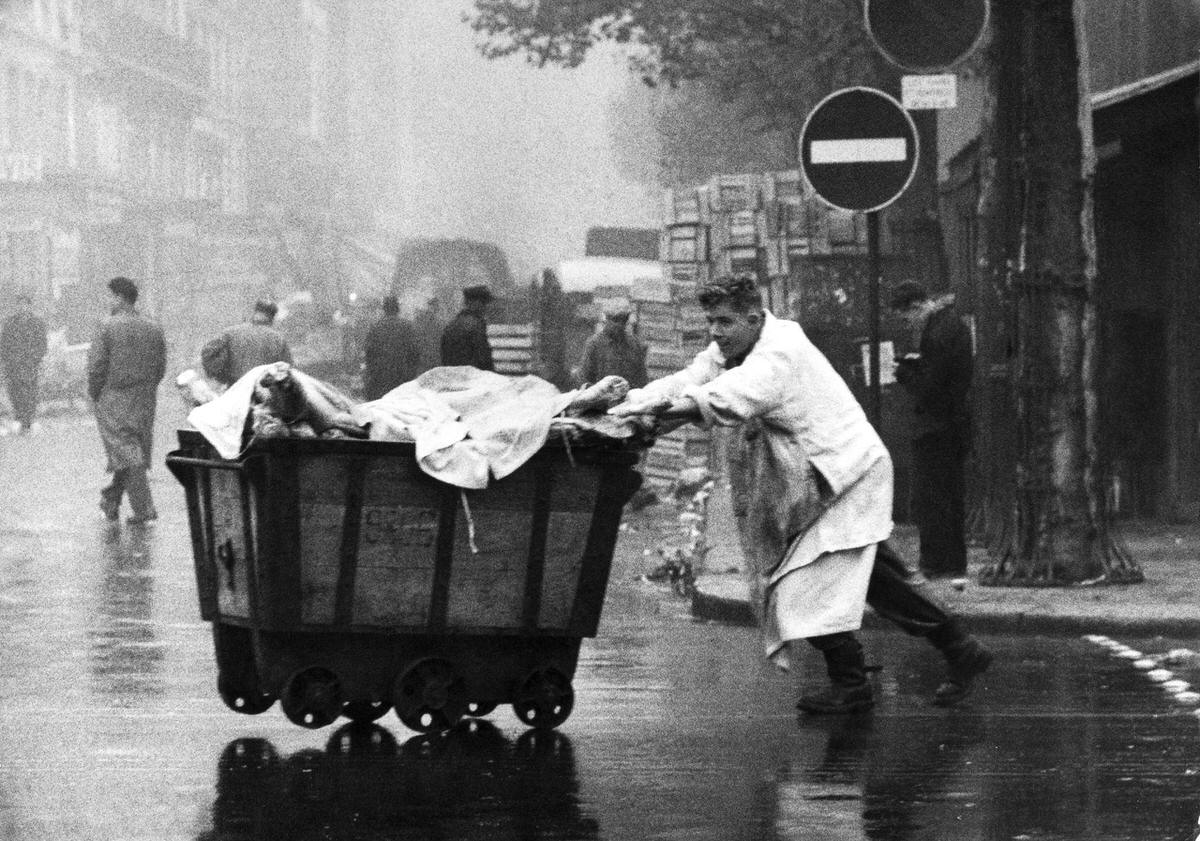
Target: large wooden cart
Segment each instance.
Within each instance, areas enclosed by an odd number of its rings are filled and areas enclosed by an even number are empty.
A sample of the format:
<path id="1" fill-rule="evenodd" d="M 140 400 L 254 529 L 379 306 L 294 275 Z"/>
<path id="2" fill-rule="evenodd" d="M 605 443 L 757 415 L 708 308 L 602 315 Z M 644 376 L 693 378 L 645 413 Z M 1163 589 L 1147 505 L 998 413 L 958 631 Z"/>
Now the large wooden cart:
<path id="1" fill-rule="evenodd" d="M 222 460 L 198 432 L 180 430 L 179 447 L 166 462 L 186 492 L 201 617 L 212 623 L 220 697 L 234 711 L 257 715 L 278 701 L 290 721 L 312 729 L 330 724 L 341 715 L 360 721 L 376 720 L 392 708 L 407 727 L 424 732 L 450 727 L 462 717 L 486 715 L 500 703 L 510 703 L 520 720 L 533 727 L 555 727 L 570 715 L 574 696 L 572 684 L 581 639 L 596 634 L 622 509 L 639 484 L 635 451 L 616 444 L 565 447 L 548 444 L 516 472 L 481 491 L 464 492 L 419 470 L 411 443 L 280 438 L 257 441 L 239 460 Z"/>

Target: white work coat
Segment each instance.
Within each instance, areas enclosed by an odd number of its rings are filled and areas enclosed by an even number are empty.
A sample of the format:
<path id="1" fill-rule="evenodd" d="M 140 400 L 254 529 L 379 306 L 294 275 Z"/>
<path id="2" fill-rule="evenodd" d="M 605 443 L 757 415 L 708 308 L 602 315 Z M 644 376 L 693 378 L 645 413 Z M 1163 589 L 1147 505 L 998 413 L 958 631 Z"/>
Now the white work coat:
<path id="1" fill-rule="evenodd" d="M 797 324 L 766 313 L 760 337 L 740 364 L 729 369 L 715 342 L 698 354 L 688 367 L 630 394 L 631 401 L 644 396 L 692 397 L 698 405 L 705 426 L 736 426 L 729 448 L 729 472 L 740 541 L 748 563 L 755 600 L 769 638 L 778 628 L 784 639 L 766 639 L 768 655 L 776 653 L 785 640 L 859 628 L 874 552 L 858 551 L 886 539 L 891 532 L 892 472 L 889 454 L 847 385 Z M 773 598 L 772 590 L 792 573 L 813 566 L 809 572 L 788 581 L 787 598 Z M 839 553 L 837 561 L 823 565 L 813 562 Z M 772 609 L 785 609 L 789 616 L 770 616 Z"/>

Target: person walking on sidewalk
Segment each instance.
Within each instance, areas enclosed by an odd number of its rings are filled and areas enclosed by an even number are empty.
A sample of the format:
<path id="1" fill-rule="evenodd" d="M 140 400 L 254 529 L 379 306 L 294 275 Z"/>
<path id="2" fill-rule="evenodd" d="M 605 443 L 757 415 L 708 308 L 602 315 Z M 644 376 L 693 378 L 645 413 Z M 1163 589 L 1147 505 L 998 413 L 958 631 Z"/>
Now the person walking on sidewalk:
<path id="1" fill-rule="evenodd" d="M 127 494 L 133 513 L 128 522 L 140 525 L 155 520 L 157 515 L 147 477 L 151 456 L 157 387 L 166 370 L 165 338 L 162 329 L 134 309 L 139 293 L 135 283 L 126 277 L 115 277 L 107 283 L 112 296 L 112 314 L 102 321 L 89 349 L 87 372 L 89 396 L 93 402 L 98 426 L 107 457 L 107 470 L 113 474 L 111 484 L 101 490 L 100 508 L 110 522 L 118 519 L 122 497 Z"/>
<path id="2" fill-rule="evenodd" d="M 970 331 L 948 300 L 932 300 L 923 285 L 908 280 L 896 286 L 889 304 L 919 340 L 919 356 L 902 358 L 896 369 L 896 380 L 913 395 L 914 419 L 912 441 L 913 487 L 911 497 L 913 516 L 918 527 L 920 548 L 919 567 L 928 578 L 966 576 L 967 554 L 965 531 L 965 463 L 971 447 L 971 427 L 968 395 L 973 369 L 973 352 Z"/>
<path id="3" fill-rule="evenodd" d="M 797 707 L 812 714 L 857 712 L 873 707 L 873 692 L 865 673 L 862 647 L 855 635 L 867 603 L 909 634 L 926 638 L 946 659 L 947 675 L 934 694 L 934 703 L 948 707 L 962 700 L 992 661 L 992 654 L 926 593 L 890 545 L 893 480 L 890 455 L 845 383 L 796 322 L 778 319 L 764 309 L 754 278 L 734 276 L 707 284 L 698 292 L 713 342 L 685 369 L 630 392 L 627 402 L 609 410 L 616 415 L 641 415 L 739 428 L 730 443 L 728 459 L 739 537 L 751 568 L 753 601 L 761 619 L 766 655 L 786 669 L 794 646 L 806 641 L 823 654 L 830 680 L 828 688 L 802 694 Z"/>
<path id="4" fill-rule="evenodd" d="M 203 367 L 207 376 L 228 387 L 255 367 L 281 361 L 292 365 L 293 359 L 288 343 L 281 333 L 273 327 L 278 308 L 271 300 L 257 300 L 249 321 L 228 327 L 218 336 L 206 343 L 201 353 Z"/>
<path id="5" fill-rule="evenodd" d="M 33 312 L 33 299 L 28 293 L 18 293 L 16 297 L 17 311 L 7 318 L 0 329 L 0 360 L 10 401 L 22 435 L 30 431 L 37 410 L 39 368 L 47 350 L 47 331 L 45 322 Z"/>

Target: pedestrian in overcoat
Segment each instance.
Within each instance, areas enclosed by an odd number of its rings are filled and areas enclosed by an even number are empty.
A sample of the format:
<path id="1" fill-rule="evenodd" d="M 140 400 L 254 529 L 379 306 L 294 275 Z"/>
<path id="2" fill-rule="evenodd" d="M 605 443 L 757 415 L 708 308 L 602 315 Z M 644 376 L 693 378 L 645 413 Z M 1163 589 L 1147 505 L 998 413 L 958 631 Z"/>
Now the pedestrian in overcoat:
<path id="1" fill-rule="evenodd" d="M 47 352 L 47 330 L 45 322 L 34 313 L 32 297 L 28 294 L 20 293 L 15 297 L 19 309 L 5 320 L 0 330 L 0 360 L 10 401 L 21 433 L 29 432 L 35 417 L 38 399 L 38 382 L 40 365 Z"/>
<path id="2" fill-rule="evenodd" d="M 889 453 L 842 378 L 795 322 L 778 319 L 765 309 L 753 278 L 735 277 L 706 284 L 699 293 L 713 342 L 685 369 L 630 392 L 628 402 L 611 410 L 616 415 L 652 414 L 689 420 L 703 425 L 735 427 L 727 458 L 739 536 L 750 567 L 755 600 L 762 622 L 766 655 L 786 668 L 790 648 L 804 640 L 823 653 L 830 681 L 828 689 L 801 694 L 798 708 L 813 714 L 856 712 L 875 703 L 864 669 L 862 648 L 855 635 L 866 603 L 909 633 L 925 638 L 943 653 L 948 665 L 947 677 L 934 694 L 934 703 L 950 706 L 965 697 L 976 678 L 990 663 L 992 655 L 915 584 L 911 573 L 887 543 L 892 527 L 892 465 Z"/>
<path id="3" fill-rule="evenodd" d="M 446 366 L 467 365 L 488 371 L 495 371 L 492 351 L 487 334 L 486 309 L 494 297 L 486 285 L 469 286 L 463 290 L 463 308 L 443 331 L 441 339 L 441 364 Z"/>
<path id="4" fill-rule="evenodd" d="M 129 523 L 143 524 L 158 518 L 146 474 L 151 462 L 157 387 L 166 370 L 165 340 L 162 328 L 137 311 L 138 286 L 128 278 L 116 277 L 109 281 L 108 287 L 112 296 L 112 312 L 101 323 L 89 349 L 88 364 L 88 393 L 93 402 L 98 426 L 107 457 L 107 470 L 112 473 L 112 482 L 101 491 L 100 509 L 111 522 L 118 519 L 122 497 L 127 494 L 132 512 Z"/>
<path id="5" fill-rule="evenodd" d="M 255 367 L 281 361 L 291 364 L 293 360 L 289 345 L 283 335 L 272 326 L 278 310 L 276 304 L 267 300 L 257 300 L 249 321 L 228 327 L 219 335 L 207 343 L 202 350 L 202 363 L 207 376 L 225 385 L 231 385 Z"/>
<path id="6" fill-rule="evenodd" d="M 382 317 L 371 326 L 365 339 L 363 352 L 364 388 L 366 399 L 371 400 L 377 399 L 401 384 L 415 378 L 420 372 L 421 367 L 420 352 L 413 335 L 413 326 L 399 317 L 399 300 L 393 295 L 387 295 L 382 302 Z"/>
<path id="7" fill-rule="evenodd" d="M 973 370 L 973 349 L 970 331 L 949 299 L 933 300 L 923 286 L 910 280 L 895 287 L 890 306 L 919 338 L 919 355 L 900 359 L 895 377 L 913 396 L 912 460 L 914 477 L 911 496 L 913 517 L 918 527 L 920 543 L 919 567 L 927 577 L 955 577 L 967 575 L 967 556 L 965 520 L 965 467 L 971 447 L 971 424 L 968 396 Z"/>

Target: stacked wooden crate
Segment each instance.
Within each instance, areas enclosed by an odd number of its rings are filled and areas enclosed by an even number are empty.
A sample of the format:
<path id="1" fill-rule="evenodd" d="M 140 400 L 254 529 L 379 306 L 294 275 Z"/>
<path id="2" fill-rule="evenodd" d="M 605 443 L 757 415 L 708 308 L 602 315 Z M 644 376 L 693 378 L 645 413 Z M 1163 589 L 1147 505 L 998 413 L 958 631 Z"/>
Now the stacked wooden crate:
<path id="1" fill-rule="evenodd" d="M 491 324 L 487 326 L 488 340 L 491 347 L 496 372 L 514 376 L 529 374 L 533 367 L 536 345 L 536 335 L 535 324 Z"/>
<path id="2" fill-rule="evenodd" d="M 706 185 L 696 189 L 667 192 L 665 209 L 666 223 L 661 241 L 664 279 L 661 283 L 641 284 L 632 300 L 637 334 L 647 346 L 647 373 L 652 380 L 677 372 L 688 365 L 696 354 L 707 346 L 709 341 L 705 316 L 696 299 L 697 289 L 711 277 L 709 223 L 711 208 L 711 188 Z M 661 437 L 645 458 L 643 470 L 651 484 L 662 490 L 674 484 L 682 471 L 691 468 L 709 469 L 710 436 L 704 429 L 689 425 Z"/>

